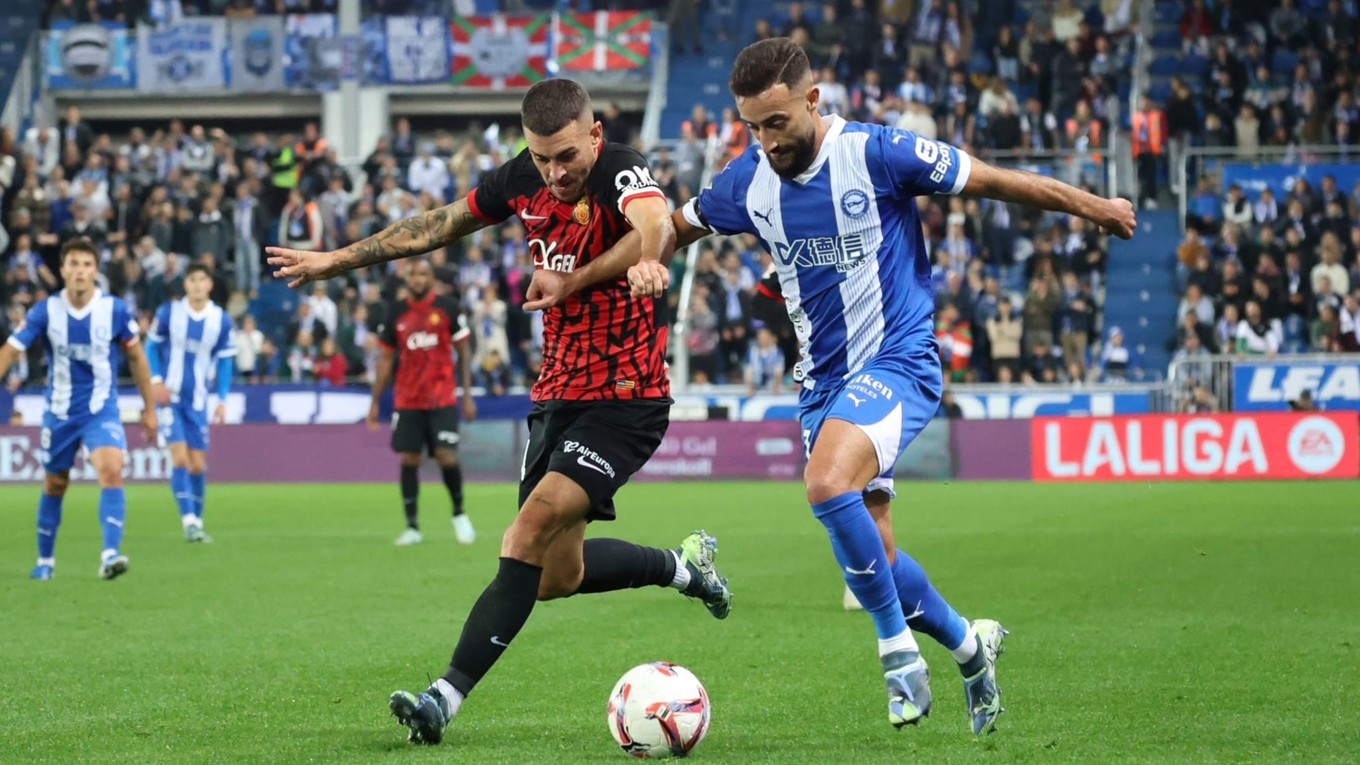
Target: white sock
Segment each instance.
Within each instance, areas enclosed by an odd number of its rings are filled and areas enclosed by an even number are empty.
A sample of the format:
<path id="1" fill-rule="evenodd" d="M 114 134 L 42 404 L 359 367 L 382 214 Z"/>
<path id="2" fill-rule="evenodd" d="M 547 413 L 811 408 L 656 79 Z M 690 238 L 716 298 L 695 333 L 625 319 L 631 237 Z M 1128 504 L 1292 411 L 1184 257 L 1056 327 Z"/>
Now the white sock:
<path id="1" fill-rule="evenodd" d="M 41 557 L 37 559 L 37 565 L 42 566 L 50 566 L 54 567 L 56 562 L 54 557 L 46 558 Z"/>
<path id="2" fill-rule="evenodd" d="M 450 715 L 451 717 L 457 714 L 464 700 L 464 696 L 445 679 L 442 677 L 436 680 L 433 687 L 436 691 L 448 701 L 450 708 Z"/>
<path id="3" fill-rule="evenodd" d="M 675 558 L 676 564 L 675 574 L 672 581 L 669 586 L 678 590 L 683 590 L 688 586 L 691 581 L 691 572 L 675 551 L 669 550 L 670 554 Z"/>
<path id="4" fill-rule="evenodd" d="M 908 651 L 919 652 L 919 646 L 912 632 L 909 629 L 896 636 L 891 638 L 878 640 L 879 653 L 880 657 L 896 652 L 903 651 Z"/>
<path id="5" fill-rule="evenodd" d="M 106 562 L 120 554 L 117 549 L 110 548 L 102 551 L 101 556 L 101 562 Z"/>
<path id="6" fill-rule="evenodd" d="M 202 525 L 199 516 L 195 514 L 189 514 L 187 515 L 181 516 L 182 522 L 182 526 L 187 529 L 192 526 Z"/>
<path id="7" fill-rule="evenodd" d="M 971 660 L 977 653 L 979 641 L 970 626 L 967 632 L 963 643 L 959 646 L 950 650 L 951 655 L 958 664 L 964 664 Z"/>

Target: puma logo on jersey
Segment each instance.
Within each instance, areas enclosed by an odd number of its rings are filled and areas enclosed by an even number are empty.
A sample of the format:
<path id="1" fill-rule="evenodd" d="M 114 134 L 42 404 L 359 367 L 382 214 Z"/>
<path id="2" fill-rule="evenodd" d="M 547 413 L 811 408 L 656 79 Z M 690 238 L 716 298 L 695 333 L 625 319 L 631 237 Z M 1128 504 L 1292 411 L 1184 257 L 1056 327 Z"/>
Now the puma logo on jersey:
<path id="1" fill-rule="evenodd" d="M 772 225 L 770 217 L 770 213 L 773 211 L 767 211 L 763 213 L 757 210 L 752 210 L 752 215 L 761 219 L 768 225 Z"/>
<path id="2" fill-rule="evenodd" d="M 862 570 L 857 570 L 849 566 L 845 566 L 844 569 L 846 573 L 857 576 L 870 576 L 876 573 L 873 567 L 877 562 L 876 558 Z"/>
<path id="3" fill-rule="evenodd" d="M 848 393 L 847 396 L 854 404 L 857 409 L 861 404 L 865 402 L 865 399 L 861 399 L 853 394 Z"/>

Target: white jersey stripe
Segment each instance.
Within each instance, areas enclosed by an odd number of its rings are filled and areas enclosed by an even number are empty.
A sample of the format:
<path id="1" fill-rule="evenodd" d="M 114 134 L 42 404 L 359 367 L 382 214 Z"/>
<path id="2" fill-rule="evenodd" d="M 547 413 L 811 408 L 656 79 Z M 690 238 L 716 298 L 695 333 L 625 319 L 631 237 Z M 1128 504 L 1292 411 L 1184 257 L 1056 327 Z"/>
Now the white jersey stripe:
<path id="1" fill-rule="evenodd" d="M 207 388 L 210 366 L 214 359 L 212 350 L 217 344 L 222 328 L 222 310 L 214 304 L 210 304 L 204 320 L 199 350 L 195 355 L 194 364 L 194 378 L 196 382 L 193 394 L 193 408 L 201 412 L 207 405 Z"/>
<path id="2" fill-rule="evenodd" d="M 171 394 L 171 402 L 180 403 L 185 366 L 185 353 L 189 321 L 187 309 L 182 299 L 171 302 L 169 327 L 165 331 L 170 348 L 169 359 L 166 369 L 165 382 Z"/>
<path id="3" fill-rule="evenodd" d="M 879 265 L 879 251 L 882 244 L 881 222 L 872 179 L 869 173 L 865 157 L 869 133 L 841 133 L 836 139 L 829 162 L 831 195 L 838 231 L 841 238 L 860 236 L 862 251 L 868 254 L 853 265 L 838 287 L 845 312 L 847 355 L 846 375 L 857 371 L 881 350 L 885 326 L 883 296 Z M 854 200 L 856 206 L 851 208 L 847 200 Z"/>
<path id="4" fill-rule="evenodd" d="M 110 350 L 113 340 L 113 319 L 114 299 L 110 296 L 98 296 L 90 317 L 90 341 L 92 352 L 90 363 L 93 379 L 93 385 L 89 405 L 89 413 L 95 413 L 101 411 L 113 393 L 115 371 L 112 366 Z"/>
<path id="5" fill-rule="evenodd" d="M 746 202 L 746 211 L 762 239 L 777 252 L 779 248 L 789 246 L 783 219 L 783 208 L 780 195 L 781 181 L 763 154 L 749 186 Z M 814 365 L 809 352 L 811 328 L 801 304 L 801 289 L 795 272 L 791 269 L 779 268 L 778 273 L 786 310 L 793 324 L 800 349 L 800 359 L 795 367 L 794 377 L 811 390 L 813 384 L 810 374 Z"/>
<path id="6" fill-rule="evenodd" d="M 49 409 L 54 416 L 64 419 L 69 415 L 73 391 L 72 380 L 71 359 L 69 355 L 58 351 L 67 347 L 69 322 L 66 302 L 61 293 L 48 298 L 47 305 L 49 346 L 53 349 L 52 358 L 52 375 L 51 396 Z"/>

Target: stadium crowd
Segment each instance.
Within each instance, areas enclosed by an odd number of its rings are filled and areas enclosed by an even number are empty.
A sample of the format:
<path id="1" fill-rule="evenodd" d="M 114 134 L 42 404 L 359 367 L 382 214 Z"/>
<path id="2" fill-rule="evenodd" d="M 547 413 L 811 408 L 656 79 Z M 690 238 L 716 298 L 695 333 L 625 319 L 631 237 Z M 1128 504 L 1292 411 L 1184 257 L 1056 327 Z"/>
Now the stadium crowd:
<path id="1" fill-rule="evenodd" d="M 1202 362 L 1206 354 L 1353 353 L 1360 349 L 1360 184 L 1345 189 L 1334 175 L 1298 177 L 1289 185 L 1246 189 L 1235 183 L 1224 184 L 1210 163 L 1190 162 L 1185 235 L 1176 253 L 1181 296 L 1171 345 L 1190 391 L 1184 398 L 1191 410 L 1212 409 L 1213 398 L 1205 389 L 1212 367 Z M 1360 125 L 1355 72 L 1360 71 L 1360 51 L 1357 47 L 1357 6 L 1352 2 L 1209 3 L 1198 0 L 1187 5 L 1179 23 L 1181 54 L 1162 109 L 1154 99 L 1146 110 L 1150 120 L 1172 145 L 1217 149 L 1230 160 L 1263 157 L 1294 165 L 1319 161 L 1348 162 Z"/>

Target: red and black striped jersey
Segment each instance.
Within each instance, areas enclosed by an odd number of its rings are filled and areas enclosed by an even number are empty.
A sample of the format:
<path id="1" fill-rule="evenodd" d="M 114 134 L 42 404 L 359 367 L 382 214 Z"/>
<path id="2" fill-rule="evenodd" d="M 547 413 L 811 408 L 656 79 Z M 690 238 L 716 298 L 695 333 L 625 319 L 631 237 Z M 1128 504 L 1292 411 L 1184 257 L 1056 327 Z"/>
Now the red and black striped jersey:
<path id="1" fill-rule="evenodd" d="M 533 401 L 666 398 L 670 395 L 665 356 L 668 331 L 663 300 L 632 298 L 625 276 L 581 291 L 544 314 L 543 369 L 530 394 Z M 576 203 L 564 203 L 552 196 L 527 150 L 485 176 L 467 199 L 472 213 L 493 224 L 518 215 L 525 228 L 535 268 L 569 272 L 584 266 L 616 244 L 631 228 L 623 213 L 630 201 L 647 196 L 662 196 L 641 153 L 621 144 L 603 144 L 586 183 L 586 194 Z"/>
<path id="2" fill-rule="evenodd" d="M 454 360 L 454 345 L 469 336 L 470 332 L 456 302 L 449 297 L 437 297 L 432 291 L 422 300 L 407 300 L 392 304 L 378 330 L 379 343 L 397 354 L 397 368 L 395 382 L 395 407 L 400 410 L 417 409 L 437 409 L 456 405 L 456 366 Z"/>

